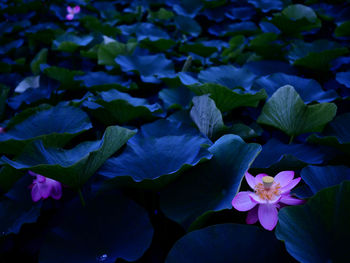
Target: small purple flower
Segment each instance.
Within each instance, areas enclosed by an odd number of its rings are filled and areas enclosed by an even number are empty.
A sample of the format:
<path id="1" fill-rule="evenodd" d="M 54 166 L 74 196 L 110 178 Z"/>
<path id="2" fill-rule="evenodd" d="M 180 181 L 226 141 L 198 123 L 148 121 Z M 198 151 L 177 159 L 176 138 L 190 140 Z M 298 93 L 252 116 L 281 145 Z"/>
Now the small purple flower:
<path id="1" fill-rule="evenodd" d="M 61 198 L 62 194 L 62 187 L 61 183 L 57 181 L 35 173 L 31 171 L 28 171 L 29 174 L 36 177 L 33 181 L 32 185 L 30 185 L 31 191 L 32 200 L 35 202 L 39 201 L 41 199 L 45 199 L 51 196 L 53 199 L 57 200 Z"/>
<path id="2" fill-rule="evenodd" d="M 72 8 L 73 7 L 67 6 L 67 11 L 68 15 L 67 13 L 66 18 L 68 20 L 72 20 L 74 17 L 74 15 L 79 13 L 80 11 L 80 6 L 76 6 Z"/>
<path id="3" fill-rule="evenodd" d="M 246 171 L 245 177 L 248 184 L 255 192 L 247 191 L 239 192 L 232 201 L 233 207 L 239 211 L 249 211 L 246 220 L 246 224 L 254 224 L 259 220 L 263 227 L 268 230 L 273 230 L 277 223 L 278 219 L 278 209 L 282 208 L 285 205 L 299 205 L 304 203 L 306 201 L 295 198 L 290 195 L 290 190 L 296 186 L 300 182 L 301 177 L 294 179 L 294 171 L 282 171 L 274 177 L 269 176 L 266 174 L 259 174 L 255 177 Z"/>
<path id="4" fill-rule="evenodd" d="M 0 128 L 0 134 L 6 133 L 5 132 L 5 128 L 1 127 Z"/>

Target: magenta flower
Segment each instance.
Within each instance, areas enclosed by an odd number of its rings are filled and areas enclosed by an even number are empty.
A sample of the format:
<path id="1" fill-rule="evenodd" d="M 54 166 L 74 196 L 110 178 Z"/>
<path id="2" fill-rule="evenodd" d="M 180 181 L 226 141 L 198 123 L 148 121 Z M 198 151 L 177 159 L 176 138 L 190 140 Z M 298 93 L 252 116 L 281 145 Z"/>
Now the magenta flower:
<path id="1" fill-rule="evenodd" d="M 45 199 L 51 196 L 53 199 L 57 200 L 61 198 L 62 194 L 62 187 L 61 183 L 57 181 L 35 173 L 31 171 L 28 171 L 29 174 L 36 177 L 33 181 L 32 185 L 30 185 L 31 191 L 32 200 L 35 202 L 39 201 L 41 199 Z"/>
<path id="2" fill-rule="evenodd" d="M 239 211 L 249 211 L 246 220 L 246 224 L 254 224 L 259 220 L 263 227 L 268 230 L 273 230 L 277 223 L 278 219 L 278 209 L 282 208 L 285 205 L 299 205 L 304 203 L 304 201 L 293 197 L 290 194 L 290 190 L 298 184 L 301 179 L 301 177 L 294 179 L 294 171 L 282 171 L 274 177 L 269 176 L 266 174 L 259 174 L 255 177 L 246 171 L 245 177 L 248 184 L 255 192 L 247 191 L 239 192 L 232 201 L 233 207 Z"/>
<path id="3" fill-rule="evenodd" d="M 67 13 L 66 18 L 68 20 L 72 20 L 74 17 L 74 15 L 79 13 L 80 11 L 80 6 L 76 6 L 72 8 L 73 7 L 67 6 L 67 11 L 68 15 Z"/>

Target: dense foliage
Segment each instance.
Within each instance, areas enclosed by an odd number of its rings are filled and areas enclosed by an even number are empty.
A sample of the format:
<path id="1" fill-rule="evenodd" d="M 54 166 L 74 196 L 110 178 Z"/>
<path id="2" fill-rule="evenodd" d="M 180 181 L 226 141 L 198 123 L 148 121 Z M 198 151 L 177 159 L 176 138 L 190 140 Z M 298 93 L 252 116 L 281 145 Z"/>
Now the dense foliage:
<path id="1" fill-rule="evenodd" d="M 350 231 L 350 102 L 350 1 L 292 0 L 134 0 L 95 1 L 91 0 L 1 0 L 0 9 L 0 262 L 38 262 L 42 263 L 113 262 L 221 263 L 238 262 L 349 262 L 347 247 Z M 246 224 L 246 213 L 232 208 L 232 201 L 239 191 L 257 191 L 258 182 L 247 182 L 244 176 L 249 168 L 249 173 L 274 176 L 282 171 L 294 171 L 297 179 L 275 207 L 277 226 L 271 224 L 268 231 L 258 223 L 251 225 Z M 258 221 L 247 218 L 249 224 Z"/>

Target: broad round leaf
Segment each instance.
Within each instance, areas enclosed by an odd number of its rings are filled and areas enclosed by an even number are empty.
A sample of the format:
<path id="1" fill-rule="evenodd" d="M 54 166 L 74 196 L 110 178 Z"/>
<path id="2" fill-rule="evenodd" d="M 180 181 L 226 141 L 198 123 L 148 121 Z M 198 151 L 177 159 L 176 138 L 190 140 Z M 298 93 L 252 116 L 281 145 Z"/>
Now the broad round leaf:
<path id="1" fill-rule="evenodd" d="M 326 166 L 322 167 L 316 166 L 309 166 L 304 168 L 301 172 L 301 176 L 304 181 L 310 188 L 314 194 L 323 189 L 332 186 L 339 184 L 346 180 L 350 180 L 350 168 L 343 166 Z"/>
<path id="2" fill-rule="evenodd" d="M 308 138 L 308 142 L 314 143 L 322 145 L 331 146 L 339 149 L 347 153 L 350 153 L 350 113 L 346 113 L 336 117 L 333 121 L 329 123 L 325 129 L 324 134 L 326 136 L 312 135 Z"/>
<path id="3" fill-rule="evenodd" d="M 248 0 L 249 3 L 253 5 L 257 8 L 262 10 L 264 13 L 268 12 L 272 10 L 281 10 L 283 7 L 283 2 L 285 1 L 279 0 Z"/>
<path id="4" fill-rule="evenodd" d="M 336 80 L 340 83 L 344 85 L 348 88 L 350 88 L 350 71 L 346 71 L 348 72 L 338 72 L 336 75 Z"/>
<path id="5" fill-rule="evenodd" d="M 289 53 L 289 57 L 290 61 L 293 65 L 302 67 L 313 70 L 326 71 L 330 68 L 330 62 L 334 59 L 341 56 L 346 54 L 350 51 L 338 43 L 322 39 L 323 40 L 317 40 L 311 43 L 304 42 L 300 40 L 296 41 L 292 44 L 292 48 Z"/>
<path id="6" fill-rule="evenodd" d="M 63 211 L 63 217 L 69 216 L 69 220 L 62 218 L 59 225 L 51 231 L 40 250 L 39 261 L 41 263 L 82 262 L 87 263 L 103 262 L 114 263 L 117 258 L 121 258 L 130 261 L 134 261 L 141 257 L 151 244 L 153 233 L 153 229 L 145 210 L 132 201 L 118 193 L 114 192 L 100 196 L 89 202 L 87 206 L 83 207 L 77 200 Z"/>
<path id="7" fill-rule="evenodd" d="M 35 223 L 40 214 L 41 202 L 37 203 L 33 203 L 30 192 L 30 190 L 28 187 L 32 182 L 33 177 L 26 175 L 19 179 L 9 192 L 5 194 L 4 198 L 0 202 L 0 236 L 7 235 L 11 233 L 18 234 L 23 224 L 28 223 Z M 16 176 L 16 171 L 12 171 L 12 176 Z"/>
<path id="8" fill-rule="evenodd" d="M 41 141 L 37 141 L 27 146 L 23 151 L 19 157 L 11 161 L 3 155 L 2 160 L 14 168 L 24 170 L 30 170 L 56 180 L 66 185 L 73 187 L 79 187 L 89 179 L 102 164 L 128 141 L 136 132 L 117 126 L 109 126 L 106 130 L 102 139 L 97 141 L 89 142 L 84 142 L 72 149 L 68 150 L 57 148 L 53 148 L 45 147 Z"/>
<path id="9" fill-rule="evenodd" d="M 243 68 L 238 68 L 231 66 L 222 66 L 218 67 L 213 67 L 203 70 L 199 73 L 198 78 L 201 82 L 206 83 L 212 83 L 219 84 L 233 90 L 236 88 L 242 88 L 248 91 L 253 83 L 253 82 L 256 77 L 256 75 L 252 73 L 247 69 Z"/>
<path id="10" fill-rule="evenodd" d="M 255 226 L 242 225 L 236 224 L 222 224 L 210 226 L 199 230 L 192 231 L 177 241 L 167 256 L 166 263 L 192 263 L 196 262 L 207 263 L 216 263 L 239 262 L 245 263 L 254 262 L 276 262 L 280 261 L 281 245 L 274 237 L 272 233 L 264 230 Z"/>
<path id="11" fill-rule="evenodd" d="M 310 263 L 317 262 L 323 263 L 330 262 L 346 262 L 348 257 L 348 238 L 350 234 L 350 198 L 350 182 L 347 181 L 342 184 L 325 189 L 319 192 L 313 197 L 303 206 L 294 206 L 283 208 L 279 213 L 279 222 L 276 229 L 276 234 L 277 238 L 284 241 L 288 252 L 300 262 Z"/>
<path id="12" fill-rule="evenodd" d="M 334 32 L 334 35 L 337 37 L 349 37 L 350 35 L 350 21 L 346 21 L 344 22 L 337 26 L 337 27 Z"/>
<path id="13" fill-rule="evenodd" d="M 186 87 L 184 86 L 178 86 L 180 87 L 172 88 L 168 88 L 162 89 L 159 93 L 159 97 L 163 102 L 166 108 L 188 108 L 193 96 L 193 92 Z"/>
<path id="14" fill-rule="evenodd" d="M 174 17 L 176 27 L 180 29 L 182 31 L 194 37 L 196 37 L 200 34 L 202 30 L 200 24 L 195 20 L 191 18 L 186 16 L 179 15 Z"/>
<path id="15" fill-rule="evenodd" d="M 154 83 L 158 83 L 160 78 L 164 78 L 168 77 L 170 78 L 175 77 L 175 72 L 173 66 L 172 61 L 167 59 L 164 54 L 152 55 L 137 55 L 135 54 L 130 56 L 126 56 L 120 55 L 114 60 L 119 64 L 121 68 L 124 72 L 135 71 L 139 73 L 141 77 L 142 81 L 147 82 Z"/>
<path id="16" fill-rule="evenodd" d="M 98 63 L 99 65 L 103 65 L 116 66 L 115 58 L 119 55 L 131 55 L 137 45 L 137 43 L 131 42 L 126 44 L 119 42 L 115 41 L 111 41 L 113 42 L 104 43 L 99 46 L 97 54 L 98 58 Z"/>
<path id="17" fill-rule="evenodd" d="M 80 47 L 83 47 L 88 45 L 93 39 L 93 37 L 89 35 L 83 36 L 82 37 L 74 35 L 73 33 L 65 33 L 67 34 L 60 35 L 57 39 L 53 41 L 53 48 L 62 51 L 69 52 L 73 52 Z"/>
<path id="18" fill-rule="evenodd" d="M 75 107 L 59 105 L 55 107 L 39 107 L 36 109 L 21 113 L 17 116 L 14 117 L 16 124 L 11 127 L 4 133 L 0 133 L 0 152 L 5 153 L 19 153 L 27 143 L 34 140 L 39 139 L 43 140 L 45 144 L 55 146 L 62 146 L 75 136 L 91 128 L 92 127 L 88 115 L 83 111 Z"/>
<path id="19" fill-rule="evenodd" d="M 261 150 L 261 146 L 257 144 L 246 144 L 239 136 L 230 134 L 231 135 L 225 135 L 216 141 L 214 145 L 209 148 L 209 152 L 213 154 L 213 158 L 209 161 L 200 165 L 190 169 L 180 176 L 177 180 L 162 191 L 160 202 L 161 208 L 167 217 L 187 227 L 198 217 L 209 211 L 218 211 L 224 209 L 229 209 L 232 207 L 231 203 L 232 199 L 238 191 L 244 174 Z"/>
<path id="20" fill-rule="evenodd" d="M 257 107 L 260 101 L 266 99 L 267 96 L 264 90 L 254 93 L 244 93 L 238 90 L 233 91 L 226 87 L 218 84 L 202 84 L 204 85 L 191 86 L 189 87 L 192 91 L 198 95 L 210 94 L 210 98 L 214 100 L 217 107 L 221 112 L 229 111 L 239 107 L 247 106 L 252 107 Z"/>
<path id="21" fill-rule="evenodd" d="M 324 91 L 321 86 L 317 81 L 292 75 L 288 75 L 283 73 L 277 73 L 261 77 L 254 82 L 253 86 L 253 90 L 265 89 L 266 93 L 270 96 L 279 88 L 285 85 L 289 85 L 293 86 L 300 96 L 305 103 L 309 103 L 314 101 L 321 102 L 329 102 L 335 100 L 338 96 L 334 90 Z"/>
<path id="22" fill-rule="evenodd" d="M 323 148 L 308 144 L 285 144 L 278 140 L 274 139 L 270 139 L 267 143 L 263 145 L 262 150 L 260 154 L 254 162 L 252 166 L 255 168 L 268 168 L 272 166 L 281 165 L 286 162 L 290 165 L 297 167 L 302 167 L 308 164 L 320 164 L 334 156 L 331 151 L 327 148 Z"/>
<path id="23" fill-rule="evenodd" d="M 137 41 L 141 41 L 145 39 L 149 39 L 151 41 L 156 41 L 160 39 L 169 39 L 169 35 L 164 31 L 158 27 L 151 23 L 138 23 L 136 24 L 119 26 L 119 27 L 124 35 L 130 35 L 135 34 L 137 39 Z"/>
<path id="24" fill-rule="evenodd" d="M 98 172 L 108 180 L 105 184 L 112 184 L 121 185 L 125 184 L 146 187 L 158 187 L 165 184 L 183 170 L 187 167 L 193 166 L 206 159 L 210 159 L 213 155 L 202 145 L 210 145 L 211 141 L 200 135 L 198 131 L 190 127 L 183 126 L 179 123 L 164 120 L 160 120 L 153 123 L 145 125 L 141 128 L 141 131 L 128 142 L 126 148 L 119 156 L 109 159 Z"/>
<path id="25" fill-rule="evenodd" d="M 84 104 L 94 112 L 95 112 L 95 116 L 99 119 L 108 124 L 115 122 L 122 124 L 139 119 L 148 120 L 154 119 L 156 114 L 159 114 L 162 110 L 158 103 L 150 104 L 146 99 L 133 97 L 126 93 L 120 92 L 113 89 L 111 90 L 99 93 L 99 95 L 96 99 L 97 106 L 101 105 L 103 107 L 89 107 L 89 104 Z M 105 112 L 108 112 L 107 118 Z"/>
<path id="26" fill-rule="evenodd" d="M 305 105 L 299 95 L 291 85 L 287 85 L 278 89 L 265 104 L 262 110 L 262 112 L 258 119 L 258 123 L 272 126 L 281 130 L 290 136 L 295 136 L 303 133 L 312 132 L 317 132 L 322 131 L 325 125 L 334 118 L 337 108 L 335 104 L 331 103 L 326 103 L 311 105 L 312 106 Z"/>
<path id="27" fill-rule="evenodd" d="M 98 71 L 100 72 L 88 72 L 83 76 L 77 76 L 73 79 L 82 81 L 84 85 L 85 86 L 91 89 L 92 88 L 98 90 L 115 88 L 119 90 L 128 90 L 129 84 L 130 86 L 131 81 L 127 81 L 120 77 L 121 76 L 116 76 L 110 75 L 102 71 Z"/>

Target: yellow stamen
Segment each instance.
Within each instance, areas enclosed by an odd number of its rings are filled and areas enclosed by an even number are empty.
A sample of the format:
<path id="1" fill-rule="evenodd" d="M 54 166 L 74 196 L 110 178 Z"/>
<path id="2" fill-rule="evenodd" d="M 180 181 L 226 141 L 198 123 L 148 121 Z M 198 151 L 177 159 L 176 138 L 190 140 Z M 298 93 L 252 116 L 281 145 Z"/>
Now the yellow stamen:
<path id="1" fill-rule="evenodd" d="M 281 187 L 279 183 L 277 183 L 277 184 L 272 181 L 272 185 L 268 188 L 266 188 L 265 183 L 265 182 L 270 183 L 271 181 L 271 179 L 267 179 L 263 180 L 263 183 L 259 183 L 256 185 L 254 190 L 255 190 L 256 195 L 257 195 L 263 200 L 272 200 L 274 199 L 282 193 L 280 193 L 280 189 Z M 268 177 L 270 176 L 265 176 Z"/>

